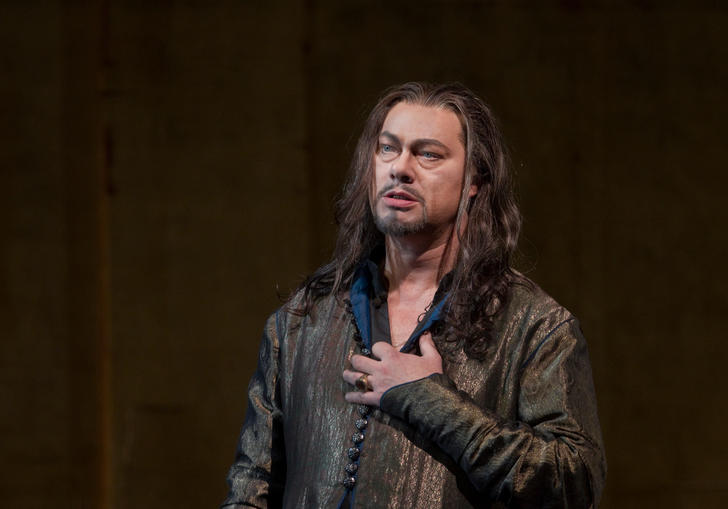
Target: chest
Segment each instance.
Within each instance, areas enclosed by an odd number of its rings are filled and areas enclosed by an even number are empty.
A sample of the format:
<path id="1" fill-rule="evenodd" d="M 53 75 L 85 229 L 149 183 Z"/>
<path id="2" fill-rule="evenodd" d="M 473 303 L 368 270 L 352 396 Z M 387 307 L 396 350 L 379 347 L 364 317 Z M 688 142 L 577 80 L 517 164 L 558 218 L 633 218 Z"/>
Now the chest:
<path id="1" fill-rule="evenodd" d="M 425 298 L 414 300 L 408 302 L 398 301 L 393 299 L 388 301 L 388 312 L 391 340 L 393 345 L 403 344 L 413 332 L 422 316 L 426 313 L 427 306 L 430 305 L 432 296 L 425 296 Z"/>

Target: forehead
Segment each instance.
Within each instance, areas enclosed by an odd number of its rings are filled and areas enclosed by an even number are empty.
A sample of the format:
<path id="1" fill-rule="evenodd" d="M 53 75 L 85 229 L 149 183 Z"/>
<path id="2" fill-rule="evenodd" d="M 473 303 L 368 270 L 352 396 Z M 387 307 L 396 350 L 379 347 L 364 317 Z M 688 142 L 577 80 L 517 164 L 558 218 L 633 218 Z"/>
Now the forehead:
<path id="1" fill-rule="evenodd" d="M 389 111 L 381 129 L 395 135 L 403 141 L 419 139 L 435 139 L 447 145 L 454 146 L 459 142 L 462 146 L 462 127 L 458 116 L 452 111 L 446 108 L 400 102 Z"/>

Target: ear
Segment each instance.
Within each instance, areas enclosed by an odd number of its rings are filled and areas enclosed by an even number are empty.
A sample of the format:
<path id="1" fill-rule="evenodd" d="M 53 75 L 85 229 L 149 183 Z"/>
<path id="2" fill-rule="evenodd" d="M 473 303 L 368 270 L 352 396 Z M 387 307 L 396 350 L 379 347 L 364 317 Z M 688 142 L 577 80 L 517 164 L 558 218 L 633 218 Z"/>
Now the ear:
<path id="1" fill-rule="evenodd" d="M 477 194 L 480 189 L 483 179 L 480 173 L 476 172 L 472 177 L 470 187 L 468 193 L 468 199 L 472 199 Z"/>

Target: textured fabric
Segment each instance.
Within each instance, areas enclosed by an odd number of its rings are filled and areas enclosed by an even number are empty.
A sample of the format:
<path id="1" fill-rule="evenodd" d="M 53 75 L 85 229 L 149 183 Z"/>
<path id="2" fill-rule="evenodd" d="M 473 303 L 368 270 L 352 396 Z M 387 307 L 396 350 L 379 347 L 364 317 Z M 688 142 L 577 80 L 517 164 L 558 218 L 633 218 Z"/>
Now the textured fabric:
<path id="1" fill-rule="evenodd" d="M 606 469 L 586 344 L 575 318 L 540 290 L 516 286 L 496 325 L 495 340 L 483 361 L 468 359 L 461 350 L 443 359 L 445 373 L 392 388 L 381 399 L 382 410 L 375 410 L 366 429 L 352 501 L 353 507 L 379 508 L 542 507 L 595 508 L 603 487 Z M 345 492 L 342 484 L 357 408 L 344 400 L 344 393 L 353 389 L 340 378 L 355 350 L 355 327 L 341 299 L 321 298 L 313 313 L 303 318 L 281 309 L 266 322 L 257 370 L 249 385 L 249 403 L 235 461 L 229 473 L 230 492 L 222 507 L 336 507 Z M 436 346 L 442 339 L 434 336 Z"/>

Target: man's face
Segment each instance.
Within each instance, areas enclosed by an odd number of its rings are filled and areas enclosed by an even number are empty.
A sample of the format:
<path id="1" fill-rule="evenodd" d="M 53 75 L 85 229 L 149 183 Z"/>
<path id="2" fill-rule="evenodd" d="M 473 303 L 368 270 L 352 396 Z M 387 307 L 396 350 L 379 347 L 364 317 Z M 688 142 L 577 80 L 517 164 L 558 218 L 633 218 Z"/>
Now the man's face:
<path id="1" fill-rule="evenodd" d="M 429 233 L 436 234 L 450 230 L 456 219 L 464 177 L 465 151 L 462 139 L 462 127 L 455 113 L 445 108 L 431 107 L 401 102 L 392 107 L 383 124 L 374 158 L 375 164 L 373 188 L 370 200 L 376 224 L 379 230 L 386 235 L 401 236 L 417 233 Z M 470 197 L 478 191 L 474 184 L 469 191 Z"/>

